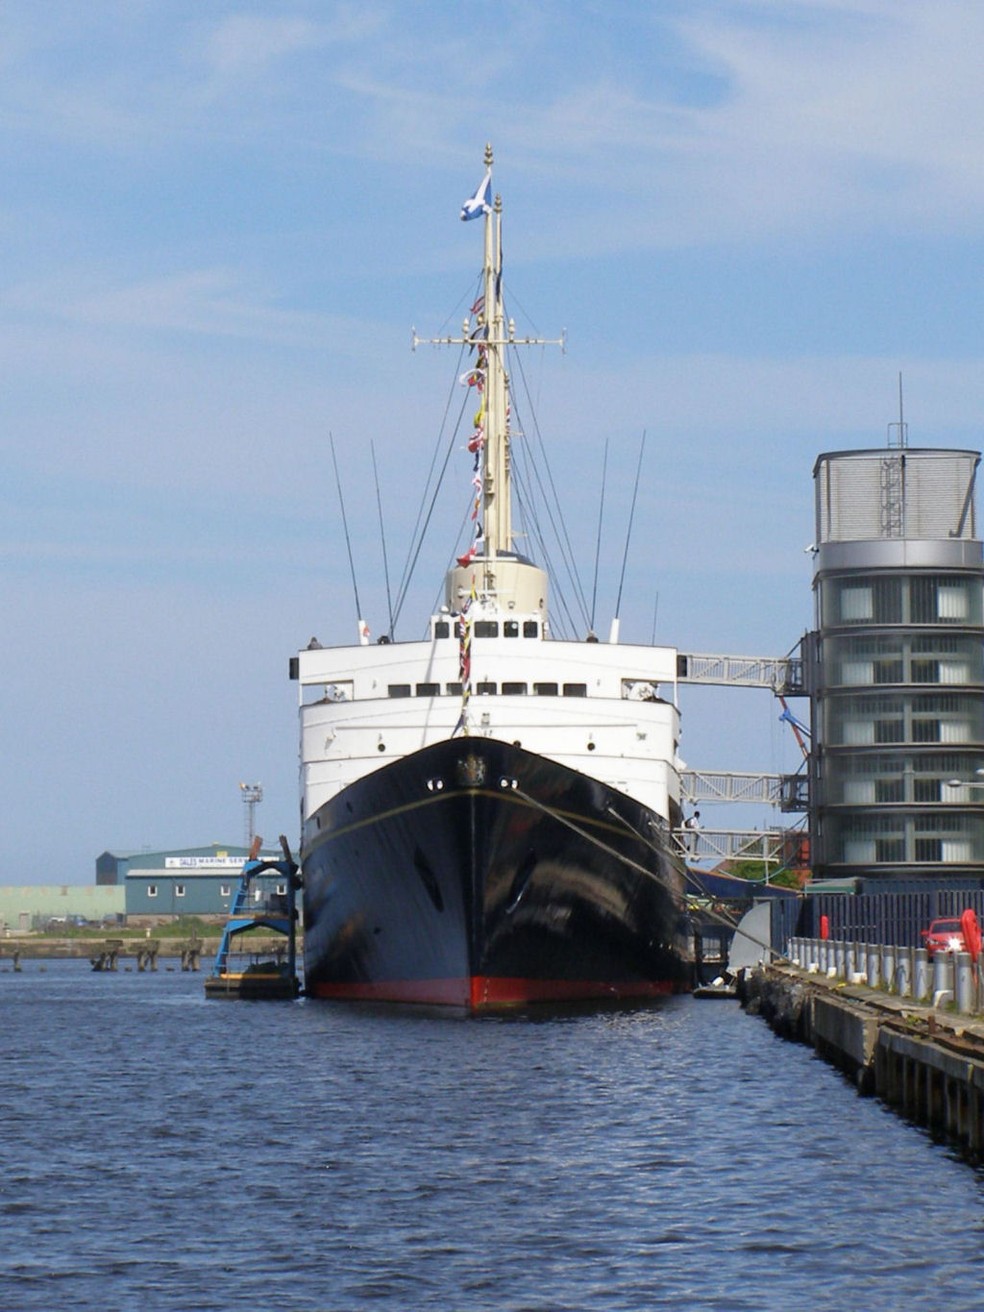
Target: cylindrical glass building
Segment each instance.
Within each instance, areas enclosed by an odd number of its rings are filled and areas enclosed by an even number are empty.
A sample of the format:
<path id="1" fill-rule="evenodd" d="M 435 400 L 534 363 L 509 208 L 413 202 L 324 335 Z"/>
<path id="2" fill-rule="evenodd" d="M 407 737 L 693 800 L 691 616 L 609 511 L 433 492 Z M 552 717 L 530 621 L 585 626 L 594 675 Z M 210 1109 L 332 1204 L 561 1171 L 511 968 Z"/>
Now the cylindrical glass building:
<path id="1" fill-rule="evenodd" d="M 821 454 L 815 465 L 816 526 L 814 583 L 816 630 L 806 652 L 813 738 L 810 765 L 811 856 L 814 877 L 891 875 L 953 878 L 984 874 L 984 786 L 984 725 L 984 561 L 975 523 L 975 476 L 980 457 L 975 451 L 890 448 Z"/>

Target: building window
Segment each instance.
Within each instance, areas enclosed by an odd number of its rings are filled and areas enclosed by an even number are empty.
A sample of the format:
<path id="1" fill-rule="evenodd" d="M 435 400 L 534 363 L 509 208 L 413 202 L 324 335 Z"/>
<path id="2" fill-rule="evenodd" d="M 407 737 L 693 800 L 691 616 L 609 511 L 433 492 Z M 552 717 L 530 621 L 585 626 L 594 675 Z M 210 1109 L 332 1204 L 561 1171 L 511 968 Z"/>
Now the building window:
<path id="1" fill-rule="evenodd" d="M 220 896 L 225 897 L 229 897 L 231 894 L 231 886 L 227 884 L 222 884 L 224 885 L 220 885 Z"/>
<path id="2" fill-rule="evenodd" d="M 180 883 L 175 885 L 175 897 L 184 897 L 186 890 L 186 886 Z"/>
<path id="3" fill-rule="evenodd" d="M 147 890 L 147 896 L 150 898 L 156 898 L 158 894 L 158 889 L 156 884 L 149 884 Z"/>
<path id="4" fill-rule="evenodd" d="M 286 883 L 278 883 L 275 890 L 277 895 L 282 896 L 286 896 L 287 892 L 287 887 Z"/>
<path id="5" fill-rule="evenodd" d="M 862 587 L 844 587 L 840 596 L 840 618 L 842 622 L 859 622 L 870 621 L 873 615 L 872 592 L 871 588 L 866 586 Z"/>

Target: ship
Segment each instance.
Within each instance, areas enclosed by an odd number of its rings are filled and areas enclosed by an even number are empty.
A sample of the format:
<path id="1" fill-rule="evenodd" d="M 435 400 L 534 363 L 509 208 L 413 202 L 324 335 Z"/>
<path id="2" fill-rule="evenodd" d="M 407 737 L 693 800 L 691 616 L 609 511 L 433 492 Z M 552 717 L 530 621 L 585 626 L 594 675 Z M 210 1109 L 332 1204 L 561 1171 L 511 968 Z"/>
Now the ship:
<path id="1" fill-rule="evenodd" d="M 674 648 L 621 643 L 616 620 L 608 640 L 554 638 L 549 625 L 547 572 L 519 550 L 512 522 L 516 442 L 510 386 L 512 352 L 541 339 L 519 338 L 502 300 L 502 197 L 492 195 L 492 151 L 487 146 L 483 180 L 460 214 L 484 225 L 484 249 L 478 294 L 459 335 L 429 340 L 460 347 L 469 369 L 460 378 L 478 408 L 461 444 L 475 487 L 468 547 L 446 574 L 443 604 L 416 641 L 396 641 L 391 633 L 373 643 L 360 617 L 357 644 L 324 647 L 315 639 L 291 659 L 291 676 L 298 683 L 305 994 L 309 997 L 453 1007 L 469 1012 L 541 1004 L 618 1002 L 658 997 L 692 988 L 692 936 L 685 905 L 686 874 L 678 773 L 677 653 Z"/>

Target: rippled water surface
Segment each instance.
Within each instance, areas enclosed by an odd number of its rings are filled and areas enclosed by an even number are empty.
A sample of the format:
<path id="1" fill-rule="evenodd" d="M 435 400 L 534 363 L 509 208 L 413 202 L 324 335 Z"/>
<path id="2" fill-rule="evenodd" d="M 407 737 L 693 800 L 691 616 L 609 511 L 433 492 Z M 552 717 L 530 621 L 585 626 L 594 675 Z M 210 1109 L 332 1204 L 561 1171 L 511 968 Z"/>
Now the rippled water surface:
<path id="1" fill-rule="evenodd" d="M 6 1312 L 34 1309 L 272 1309 L 299 1312 L 355 1308 L 528 1309 L 812 1309 L 978 1309 L 984 1306 L 984 1177 L 853 1088 L 803 1048 L 783 1042 L 732 1003 L 680 1000 L 633 1012 L 480 1020 L 299 1004 L 204 1002 L 201 974 L 94 975 L 84 963 L 26 964 L 22 975 L 0 974 L 0 1304 Z"/>

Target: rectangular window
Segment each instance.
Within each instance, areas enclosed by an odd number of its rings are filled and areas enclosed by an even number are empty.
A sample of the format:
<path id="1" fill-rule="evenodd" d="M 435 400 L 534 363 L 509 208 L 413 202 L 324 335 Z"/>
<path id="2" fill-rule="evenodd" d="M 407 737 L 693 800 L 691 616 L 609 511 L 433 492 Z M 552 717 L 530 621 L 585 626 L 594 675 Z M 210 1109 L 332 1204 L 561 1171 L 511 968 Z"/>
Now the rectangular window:
<path id="1" fill-rule="evenodd" d="M 915 577 L 910 580 L 910 618 L 912 623 L 933 623 L 937 617 L 937 579 L 929 577 Z"/>
<path id="2" fill-rule="evenodd" d="M 563 695 L 571 697 L 587 697 L 587 688 L 585 683 L 565 683 L 563 686 Z"/>
<path id="3" fill-rule="evenodd" d="M 551 682 L 542 682 L 533 684 L 534 694 L 544 696 L 557 696 L 559 692 L 559 687 L 557 683 Z"/>
<path id="4" fill-rule="evenodd" d="M 519 622 L 515 620 L 506 620 L 503 625 L 503 636 L 507 638 L 515 638 L 519 636 Z"/>
<path id="5" fill-rule="evenodd" d="M 939 661 L 923 658 L 912 658 L 911 663 L 911 679 L 913 683 L 937 683 L 941 681 L 939 677 Z"/>
<path id="6" fill-rule="evenodd" d="M 150 898 L 156 898 L 158 894 L 158 889 L 156 884 L 149 884 L 147 890 L 147 896 Z"/>
<path id="7" fill-rule="evenodd" d="M 527 692 L 527 684 L 524 682 L 503 682 L 501 691 L 503 695 L 525 695 Z"/>
<path id="8" fill-rule="evenodd" d="M 539 629 L 538 622 L 534 620 L 528 620 L 523 622 L 523 636 L 526 638 L 535 638 L 539 636 Z"/>
<path id="9" fill-rule="evenodd" d="M 877 720 L 875 724 L 875 741 L 879 744 L 900 743 L 904 741 L 904 725 L 902 720 Z"/>
<path id="10" fill-rule="evenodd" d="M 905 860 L 905 838 L 892 837 L 877 839 L 875 845 L 875 859 L 878 863 L 889 862 L 900 862 Z"/>
<path id="11" fill-rule="evenodd" d="M 275 891 L 277 895 L 282 896 L 286 896 L 287 892 L 287 886 L 284 882 L 276 885 Z"/>
<path id="12" fill-rule="evenodd" d="M 846 587 L 841 591 L 840 602 L 840 617 L 843 622 L 861 622 L 872 619 L 873 611 L 872 589 L 868 587 Z"/>
<path id="13" fill-rule="evenodd" d="M 968 596 L 965 588 L 961 585 L 940 584 L 938 591 L 938 615 L 941 620 L 952 621 L 966 621 L 968 617 Z"/>
<path id="14" fill-rule="evenodd" d="M 941 742 L 941 722 L 935 718 L 929 720 L 914 720 L 912 728 L 912 741 L 918 743 Z"/>
<path id="15" fill-rule="evenodd" d="M 392 684 L 388 686 L 388 696 L 391 698 L 401 698 L 410 697 L 411 693 L 411 684 Z"/>
<path id="16" fill-rule="evenodd" d="M 179 883 L 175 885 L 175 897 L 184 897 L 185 895 L 186 889 L 184 884 Z"/>
<path id="17" fill-rule="evenodd" d="M 446 693 L 450 696 L 460 696 L 462 693 L 462 684 L 459 682 L 450 682 L 446 684 Z"/>
<path id="18" fill-rule="evenodd" d="M 899 659 L 882 659 L 874 662 L 874 682 L 878 684 L 888 684 L 901 683 L 903 679 L 903 663 L 900 657 Z"/>
<path id="19" fill-rule="evenodd" d="M 497 690 L 495 682 L 479 682 L 476 687 L 476 692 L 480 695 L 495 695 Z"/>
<path id="20" fill-rule="evenodd" d="M 895 778 L 884 778 L 876 780 L 875 800 L 880 803 L 898 803 L 904 800 L 903 780 L 900 776 Z"/>
<path id="21" fill-rule="evenodd" d="M 913 782 L 913 791 L 914 801 L 918 803 L 937 803 L 941 801 L 941 780 L 934 778 L 916 777 Z"/>
<path id="22" fill-rule="evenodd" d="M 440 695 L 440 687 L 439 683 L 418 683 L 416 686 L 416 695 L 419 697 L 431 697 Z"/>
<path id="23" fill-rule="evenodd" d="M 942 861 L 942 840 L 938 838 L 917 838 L 915 840 L 915 861 L 920 862 L 928 862 L 935 863 Z"/>
<path id="24" fill-rule="evenodd" d="M 902 609 L 902 580 L 897 578 L 881 578 L 876 581 L 874 588 L 874 618 L 879 623 L 901 623 L 903 618 Z"/>
<path id="25" fill-rule="evenodd" d="M 434 634 L 435 638 L 440 639 L 448 638 L 450 635 L 450 623 L 446 620 L 435 621 L 434 628 Z"/>
<path id="26" fill-rule="evenodd" d="M 494 638 L 499 636 L 499 629 L 498 622 L 494 621 L 479 620 L 475 622 L 473 631 L 476 638 Z"/>
<path id="27" fill-rule="evenodd" d="M 224 885 L 220 885 L 220 897 L 229 897 L 231 894 L 231 886 L 227 884 L 222 884 Z"/>

